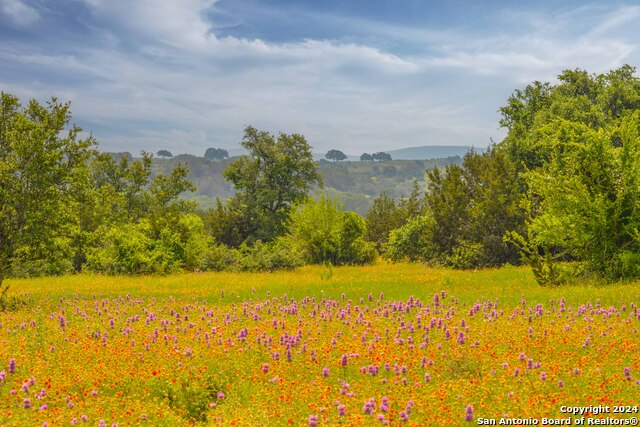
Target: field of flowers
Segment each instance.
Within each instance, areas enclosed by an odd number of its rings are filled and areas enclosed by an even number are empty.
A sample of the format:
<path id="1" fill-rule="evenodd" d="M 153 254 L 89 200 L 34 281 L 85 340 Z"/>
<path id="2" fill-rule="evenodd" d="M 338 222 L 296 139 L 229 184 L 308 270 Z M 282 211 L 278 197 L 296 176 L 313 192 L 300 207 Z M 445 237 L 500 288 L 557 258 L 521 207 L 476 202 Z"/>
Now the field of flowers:
<path id="1" fill-rule="evenodd" d="M 194 274 L 165 277 L 118 278 L 98 276 L 81 276 L 12 281 L 12 292 L 26 303 L 20 310 L 0 314 L 0 426 L 91 425 L 95 426 L 262 425 L 322 426 L 327 425 L 477 425 L 480 419 L 533 419 L 571 417 L 562 406 L 629 406 L 629 413 L 585 414 L 587 418 L 633 419 L 640 397 L 640 287 L 637 283 L 603 286 L 587 285 L 547 289 L 538 287 L 527 270 L 514 268 L 469 272 L 427 269 L 423 266 L 398 264 L 340 268 L 308 267 L 292 272 L 268 274 Z"/>

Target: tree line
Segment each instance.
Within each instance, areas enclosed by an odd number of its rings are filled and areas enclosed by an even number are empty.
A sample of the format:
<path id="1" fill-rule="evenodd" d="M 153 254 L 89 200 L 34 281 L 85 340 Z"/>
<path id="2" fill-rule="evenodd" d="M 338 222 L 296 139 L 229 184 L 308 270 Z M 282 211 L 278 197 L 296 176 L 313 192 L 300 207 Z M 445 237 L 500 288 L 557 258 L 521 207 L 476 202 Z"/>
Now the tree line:
<path id="1" fill-rule="evenodd" d="M 502 117 L 500 123 L 508 132 L 504 140 L 494 145 L 484 154 L 469 153 L 461 166 L 451 165 L 443 171 L 435 170 L 428 173 L 428 183 L 420 214 L 404 217 L 404 224 L 389 233 L 384 248 L 386 256 L 393 260 L 406 259 L 463 268 L 472 268 L 524 262 L 530 264 L 538 282 L 546 286 L 573 280 L 594 277 L 612 280 L 640 277 L 640 107 L 640 81 L 635 75 L 635 68 L 627 65 L 605 74 L 595 75 L 582 70 L 566 70 L 559 75 L 557 84 L 535 82 L 514 93 L 500 110 Z"/>
<path id="2" fill-rule="evenodd" d="M 53 99 L 44 105 L 32 100 L 24 107 L 15 96 L 2 92 L 0 110 L 0 278 L 81 271 L 114 274 L 164 273 L 183 270 L 269 270 L 294 267 L 307 263 L 358 264 L 372 262 L 379 254 L 392 261 L 408 260 L 461 268 L 475 268 L 528 262 L 540 284 L 556 284 L 579 277 L 602 277 L 612 280 L 640 276 L 640 82 L 630 65 L 596 76 L 580 69 L 560 73 L 557 84 L 535 82 L 515 92 L 501 109 L 501 125 L 507 129 L 507 137 L 483 153 L 469 152 L 461 164 L 427 172 L 427 186 L 399 199 L 379 196 L 365 217 L 344 210 L 321 190 L 323 184 L 306 138 L 298 134 L 271 134 L 247 126 L 241 144 L 249 153 L 230 162 L 223 176 L 234 185 L 235 195 L 206 212 L 179 196 L 194 189 L 185 164 L 151 178 L 151 154 L 145 153 L 137 160 L 98 152 L 94 137 L 81 138 L 81 129 L 70 125 L 70 105 Z M 210 158 L 229 155 L 214 148 Z"/>

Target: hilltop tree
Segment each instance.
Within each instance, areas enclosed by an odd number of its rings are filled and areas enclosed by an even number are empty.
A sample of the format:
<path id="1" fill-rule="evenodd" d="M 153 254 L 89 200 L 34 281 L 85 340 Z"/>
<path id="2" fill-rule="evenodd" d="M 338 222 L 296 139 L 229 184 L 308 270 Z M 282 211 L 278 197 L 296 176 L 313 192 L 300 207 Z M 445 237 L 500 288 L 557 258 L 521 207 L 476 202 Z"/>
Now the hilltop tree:
<path id="1" fill-rule="evenodd" d="M 220 148 L 209 148 L 205 151 L 204 158 L 205 158 L 209 160 L 223 160 L 229 158 L 229 155 L 227 150 Z"/>
<path id="2" fill-rule="evenodd" d="M 392 160 L 392 158 L 390 154 L 383 152 L 377 152 L 372 155 L 373 160 L 377 160 L 381 162 L 390 161 Z"/>
<path id="3" fill-rule="evenodd" d="M 66 269 L 58 261 L 70 251 L 70 236 L 76 220 L 77 195 L 85 192 L 88 162 L 95 140 L 91 137 L 79 139 L 81 128 L 74 126 L 66 130 L 71 116 L 69 103 L 60 103 L 54 98 L 44 106 L 32 99 L 26 108 L 20 104 L 18 98 L 3 92 L 0 96 L 0 204 L 0 309 L 5 308 L 8 285 L 3 286 L 2 281 L 10 272 L 15 262 L 46 260 L 51 269 Z"/>
<path id="4" fill-rule="evenodd" d="M 288 135 L 281 132 L 277 137 L 249 126 L 245 130 L 242 145 L 249 153 L 232 162 L 224 172 L 224 177 L 233 184 L 237 192 L 235 198 L 239 199 L 238 205 L 243 206 L 246 225 L 246 241 L 263 240 L 268 241 L 284 233 L 284 223 L 293 204 L 304 200 L 312 186 L 321 184 L 321 177 L 317 170 L 317 166 L 313 159 L 311 149 L 304 136 L 297 134 Z"/>
<path id="5" fill-rule="evenodd" d="M 172 153 L 170 151 L 166 150 L 159 150 L 157 153 L 157 155 L 163 158 L 169 158 L 173 157 Z"/>
<path id="6" fill-rule="evenodd" d="M 360 160 L 363 161 L 368 161 L 373 162 L 374 160 L 373 156 L 371 154 L 367 153 L 363 153 L 360 157 Z"/>
<path id="7" fill-rule="evenodd" d="M 346 159 L 347 159 L 347 157 L 342 151 L 333 149 L 329 150 L 325 156 L 327 159 L 335 161 L 342 161 Z"/>

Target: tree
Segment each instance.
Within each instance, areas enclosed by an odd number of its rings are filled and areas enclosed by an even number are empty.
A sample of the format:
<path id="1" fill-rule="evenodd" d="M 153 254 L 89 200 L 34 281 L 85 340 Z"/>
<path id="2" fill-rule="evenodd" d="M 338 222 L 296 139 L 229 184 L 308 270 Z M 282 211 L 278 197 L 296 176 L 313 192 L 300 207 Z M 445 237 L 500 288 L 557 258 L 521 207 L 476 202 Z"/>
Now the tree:
<path id="1" fill-rule="evenodd" d="M 338 202 L 325 194 L 321 194 L 316 200 L 309 198 L 302 204 L 292 211 L 287 225 L 288 231 L 286 238 L 290 241 L 292 246 L 300 250 L 308 262 L 313 264 L 330 263 L 334 265 L 351 264 L 364 264 L 374 262 L 376 255 L 374 243 L 365 241 L 366 223 L 364 219 L 354 212 L 344 212 Z"/>
<path id="2" fill-rule="evenodd" d="M 70 250 L 70 238 L 77 219 L 77 195 L 85 192 L 87 182 L 86 178 L 91 148 L 95 143 L 92 137 L 83 139 L 79 137 L 81 129 L 76 126 L 66 129 L 71 117 L 69 103 L 60 103 L 54 98 L 44 106 L 32 99 L 26 108 L 21 105 L 17 97 L 1 92 L 0 100 L 0 309 L 4 308 L 8 286 L 1 283 L 17 262 L 48 260 L 53 270 L 65 268 L 59 262 L 62 257 L 68 257 Z"/>
<path id="3" fill-rule="evenodd" d="M 640 227 L 640 182 L 638 154 L 640 150 L 640 79 L 634 76 L 635 68 L 626 65 L 607 74 L 591 75 L 582 70 L 565 70 L 558 77 L 559 83 L 555 85 L 536 82 L 515 93 L 501 110 L 503 117 L 501 125 L 507 128 L 508 134 L 502 145 L 519 167 L 521 192 L 528 214 L 526 230 L 509 234 L 509 239 L 523 249 L 523 257 L 532 265 L 537 281 L 542 284 L 556 284 L 573 274 L 554 264 L 554 260 L 579 261 L 584 273 L 612 279 L 640 277 L 640 239 L 637 231 Z"/>
<path id="4" fill-rule="evenodd" d="M 373 160 L 377 160 L 381 162 L 387 161 L 391 161 L 392 159 L 391 155 L 387 153 L 383 152 L 377 152 L 372 155 Z"/>
<path id="5" fill-rule="evenodd" d="M 166 150 L 159 150 L 157 153 L 157 155 L 163 158 L 169 158 L 173 157 L 172 153 L 170 151 Z"/>
<path id="6" fill-rule="evenodd" d="M 369 161 L 373 162 L 374 160 L 373 156 L 371 154 L 367 153 L 364 153 L 360 156 L 360 160 L 363 161 Z"/>
<path id="7" fill-rule="evenodd" d="M 346 159 L 347 159 L 347 157 L 343 152 L 338 150 L 332 149 L 333 150 L 329 150 L 325 156 L 327 159 L 335 161 L 342 161 Z"/>
<path id="8" fill-rule="evenodd" d="M 405 222 L 405 218 L 402 211 L 396 205 L 395 200 L 386 193 L 383 193 L 382 195 L 374 199 L 372 207 L 368 211 L 366 216 L 367 232 L 366 236 L 367 240 L 376 243 L 378 250 L 388 241 L 390 232 L 402 226 Z"/>
<path id="9" fill-rule="evenodd" d="M 317 170 L 317 165 L 313 158 L 310 146 L 302 135 L 280 133 L 277 138 L 267 132 L 260 131 L 250 126 L 245 129 L 241 145 L 250 153 L 232 162 L 224 172 L 224 177 L 233 184 L 237 192 L 235 197 L 243 207 L 247 233 L 245 239 L 249 241 L 261 240 L 268 241 L 285 232 L 284 224 L 292 205 L 305 199 L 310 188 L 315 185 L 321 185 L 321 177 Z"/>
<path id="10" fill-rule="evenodd" d="M 229 155 L 227 150 L 220 148 L 209 148 L 205 151 L 204 158 L 205 158 L 209 160 L 223 160 L 229 158 Z"/>

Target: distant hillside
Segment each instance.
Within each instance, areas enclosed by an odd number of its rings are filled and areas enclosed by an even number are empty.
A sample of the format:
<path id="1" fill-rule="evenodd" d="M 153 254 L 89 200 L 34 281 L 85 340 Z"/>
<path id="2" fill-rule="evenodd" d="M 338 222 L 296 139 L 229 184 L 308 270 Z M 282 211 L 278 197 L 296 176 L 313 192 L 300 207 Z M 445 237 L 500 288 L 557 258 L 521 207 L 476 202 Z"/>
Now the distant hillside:
<path id="1" fill-rule="evenodd" d="M 457 156 L 462 157 L 469 151 L 472 149 L 480 153 L 484 151 L 483 149 L 469 146 L 419 146 L 387 151 L 386 152 L 391 155 L 394 160 L 421 160 L 440 159 Z"/>
<path id="2" fill-rule="evenodd" d="M 437 167 L 442 168 L 451 164 L 462 164 L 461 156 L 430 160 L 395 160 L 387 162 L 367 162 L 355 161 L 333 162 L 321 159 L 318 163 L 319 170 L 323 178 L 325 189 L 333 196 L 337 197 L 347 210 L 352 210 L 364 215 L 369 210 L 374 198 L 383 193 L 395 198 L 408 195 L 411 191 L 413 181 L 417 180 L 420 187 L 425 188 L 425 171 Z M 153 158 L 152 175 L 170 172 L 178 162 L 187 163 L 190 170 L 188 178 L 197 186 L 197 192 L 184 194 L 184 198 L 196 201 L 203 208 L 214 207 L 216 198 L 226 199 L 234 194 L 233 186 L 223 178 L 222 174 L 232 160 L 212 161 L 195 155 L 181 154 L 169 159 Z"/>

